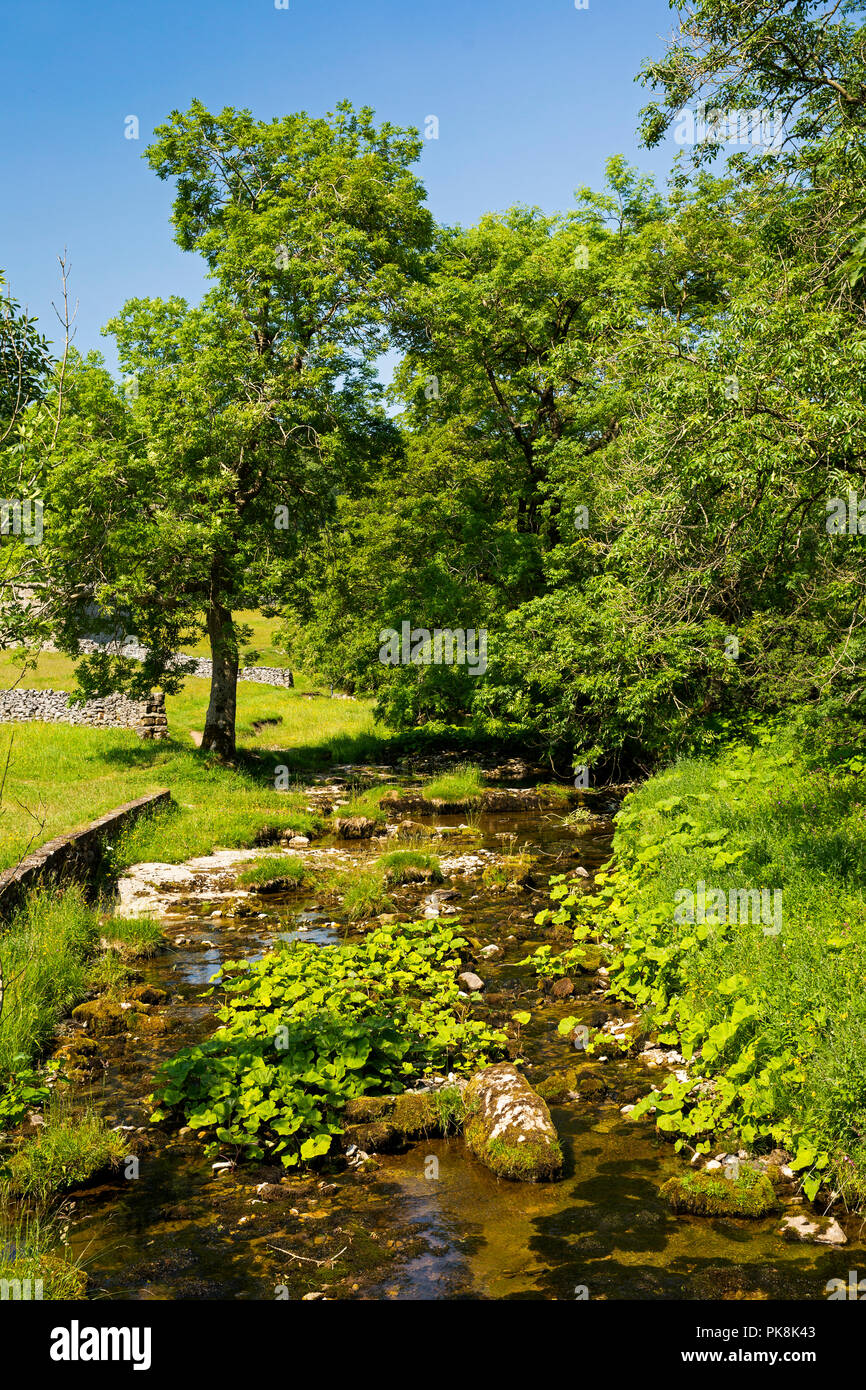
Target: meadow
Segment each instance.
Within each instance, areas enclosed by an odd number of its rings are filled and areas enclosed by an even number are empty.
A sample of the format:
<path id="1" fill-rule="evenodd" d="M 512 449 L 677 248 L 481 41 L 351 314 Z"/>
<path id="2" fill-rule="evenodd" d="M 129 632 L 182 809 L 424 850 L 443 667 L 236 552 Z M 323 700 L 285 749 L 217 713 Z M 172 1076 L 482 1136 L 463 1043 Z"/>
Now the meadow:
<path id="1" fill-rule="evenodd" d="M 305 828 L 304 796 L 274 790 L 275 768 L 284 765 L 301 784 L 312 767 L 382 756 L 388 735 L 374 724 L 371 701 L 330 698 L 317 682 L 296 672 L 294 690 L 239 681 L 237 689 L 239 754 L 233 766 L 224 766 L 196 749 L 193 734 L 203 728 L 210 682 L 189 677 L 178 694 L 165 697 L 170 737 L 164 742 L 142 742 L 133 731 L 42 723 L 0 724 L 0 769 L 5 769 L 0 806 L 0 869 L 11 866 L 36 845 L 83 825 L 112 808 L 163 787 L 170 788 L 175 804 L 169 816 L 145 820 L 124 839 L 122 855 L 174 862 L 217 846 L 245 845 L 263 825 Z M 57 653 L 42 653 L 22 676 L 17 652 L 0 653 L 0 687 L 74 689 L 73 662 Z M 274 649 L 264 648 L 261 664 L 273 664 Z"/>

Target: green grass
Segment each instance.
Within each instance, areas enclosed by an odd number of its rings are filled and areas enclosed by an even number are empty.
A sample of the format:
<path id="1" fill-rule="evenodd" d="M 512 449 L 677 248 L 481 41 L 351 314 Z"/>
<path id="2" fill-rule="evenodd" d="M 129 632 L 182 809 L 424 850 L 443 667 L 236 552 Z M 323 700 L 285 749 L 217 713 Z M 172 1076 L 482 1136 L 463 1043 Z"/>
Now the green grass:
<path id="1" fill-rule="evenodd" d="M 565 805 L 569 802 L 574 794 L 574 789 L 569 785 L 558 783 L 545 783 L 537 786 L 534 790 L 547 801 L 559 801 Z"/>
<path id="2" fill-rule="evenodd" d="M 315 880 L 312 871 L 300 858 L 292 857 L 267 856 L 257 861 L 239 875 L 237 881 L 240 885 L 252 887 L 263 887 L 279 882 L 299 888 L 303 885 L 309 885 Z"/>
<path id="3" fill-rule="evenodd" d="M 92 963 L 87 976 L 89 989 L 119 1002 L 125 996 L 133 972 L 124 962 L 120 955 L 113 951 L 107 951 Z"/>
<path id="4" fill-rule="evenodd" d="M 85 1293 L 88 1278 L 80 1265 L 65 1247 L 59 1219 L 37 1204 L 14 1201 L 8 1191 L 0 1191 L 0 1299 L 4 1288 L 9 1299 L 20 1297 L 46 1300 L 82 1299 Z"/>
<path id="5" fill-rule="evenodd" d="M 388 884 L 396 886 L 402 884 L 421 881 L 418 876 L 423 874 L 428 881 L 441 882 L 442 876 L 439 859 L 436 855 L 419 850 L 405 849 L 388 852 L 378 859 L 375 867 L 383 873 Z"/>
<path id="6" fill-rule="evenodd" d="M 102 937 L 109 951 L 118 955 L 125 960 L 138 960 L 151 958 L 166 948 L 166 938 L 162 927 L 157 921 L 144 917 L 130 920 L 114 917 L 102 927 Z"/>
<path id="7" fill-rule="evenodd" d="M 70 1115 L 53 1100 L 47 1111 L 47 1122 L 34 1139 L 23 1140 L 7 1162 L 4 1180 L 12 1197 L 33 1198 L 43 1202 L 54 1194 L 84 1182 L 108 1169 L 116 1168 L 128 1153 L 128 1142 L 122 1134 L 113 1132 L 102 1118 L 91 1112 L 78 1116 Z"/>
<path id="8" fill-rule="evenodd" d="M 374 868 L 349 870 L 337 880 L 337 888 L 343 895 L 343 909 L 349 919 L 355 921 L 371 917 L 393 909 L 393 904 L 388 897 L 383 872 Z"/>
<path id="9" fill-rule="evenodd" d="M 266 618 L 258 611 L 242 611 L 236 615 L 237 622 L 251 628 L 251 635 L 241 642 L 242 657 L 250 648 L 258 652 L 254 665 L 283 668 L 292 668 L 297 689 L 314 689 L 316 684 L 294 669 L 290 655 L 273 644 L 280 625 L 279 618 Z M 206 635 L 202 634 L 196 641 L 184 644 L 183 649 L 186 654 L 209 658 L 211 654 L 209 642 Z"/>
<path id="10" fill-rule="evenodd" d="M 0 948 L 5 984 L 4 1008 L 0 1020 L 0 1089 L 39 1057 L 54 1035 L 56 1025 L 89 991 L 89 965 L 97 949 L 99 934 L 97 913 L 86 904 L 81 890 L 73 886 L 61 895 L 44 893 L 32 895 L 21 910 L 15 914 L 7 930 L 0 934 Z"/>
<path id="11" fill-rule="evenodd" d="M 347 804 L 336 809 L 334 815 L 342 819 L 361 817 L 372 820 L 379 824 L 385 824 L 388 818 L 387 810 L 381 806 L 381 801 L 386 794 L 395 790 L 395 787 L 378 785 L 353 795 Z"/>
<path id="12" fill-rule="evenodd" d="M 203 729 L 210 683 L 190 677 L 178 695 L 166 697 L 170 737 L 165 743 L 143 743 L 132 731 L 73 727 L 61 724 L 0 724 L 0 765 L 8 764 L 0 805 L 0 868 L 11 866 L 37 844 L 85 824 L 116 806 L 168 785 L 176 802 L 173 812 L 143 821 L 122 838 L 116 863 L 147 859 L 175 862 L 219 848 L 249 845 L 264 825 L 279 830 L 311 828 L 302 793 L 275 790 L 276 767 L 287 766 L 300 781 L 313 766 L 381 758 L 389 738 L 372 723 L 371 702 L 305 698 L 303 692 L 245 683 L 238 684 L 238 766 L 222 767 L 195 748 L 190 732 Z M 44 653 L 20 683 L 27 688 L 73 689 L 73 664 L 65 657 Z M 16 652 L 0 654 L 0 689 L 14 684 Z M 280 718 L 280 725 L 256 730 L 254 725 L 267 718 Z"/>
<path id="13" fill-rule="evenodd" d="M 439 800 L 456 803 L 470 803 L 479 800 L 486 787 L 479 766 L 469 763 L 459 764 L 453 771 L 437 777 L 425 783 L 421 790 L 424 797 L 429 800 Z"/>

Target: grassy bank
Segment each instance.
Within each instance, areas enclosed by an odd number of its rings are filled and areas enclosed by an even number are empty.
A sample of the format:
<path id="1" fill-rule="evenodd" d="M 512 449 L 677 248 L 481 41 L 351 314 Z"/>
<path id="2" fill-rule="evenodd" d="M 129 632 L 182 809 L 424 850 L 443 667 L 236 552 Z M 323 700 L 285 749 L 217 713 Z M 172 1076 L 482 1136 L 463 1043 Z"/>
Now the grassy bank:
<path id="1" fill-rule="evenodd" d="M 0 956 L 5 986 L 3 1008 L 0 1018 L 0 1129 L 18 1122 L 28 1106 L 46 1098 L 34 1067 L 53 1037 L 58 1021 L 88 994 L 89 970 L 99 944 L 98 914 L 85 903 L 81 890 L 73 888 L 61 896 L 42 894 L 32 895 L 0 937 Z"/>
<path id="2" fill-rule="evenodd" d="M 757 748 L 733 747 L 715 760 L 686 761 L 651 779 L 628 798 L 618 819 L 612 865 L 598 878 L 599 896 L 585 898 L 563 881 L 554 891 L 560 906 L 553 920 L 575 923 L 577 940 L 595 937 L 610 943 L 612 996 L 638 1008 L 662 1044 L 679 1048 L 689 1063 L 688 1081 L 670 1080 L 633 1113 L 637 1119 L 652 1103 L 658 1128 L 706 1153 L 723 1141 L 765 1152 L 779 1145 L 789 1150 L 809 1198 L 826 1186 L 860 1205 L 866 1195 L 866 932 L 866 823 L 861 764 L 828 741 L 820 757 L 806 758 L 790 737 L 768 735 Z"/>
<path id="3" fill-rule="evenodd" d="M 162 933 L 149 921 L 102 923 L 98 911 L 85 901 L 83 890 L 72 885 L 62 892 L 42 892 L 31 894 L 0 935 L 0 953 L 4 985 L 3 1009 L 0 1013 L 0 1130 L 19 1123 L 23 1113 L 47 1099 L 47 1089 L 36 1067 L 55 1036 L 58 1023 L 90 993 L 104 987 L 105 963 L 122 955 L 132 959 L 154 952 L 162 941 Z M 103 933 L 112 944 L 106 954 L 101 954 L 100 943 Z"/>
<path id="4" fill-rule="evenodd" d="M 301 676 L 296 691 L 240 682 L 238 686 L 238 745 L 244 750 L 236 769 L 222 768 L 196 750 L 191 733 L 202 730 L 209 692 L 208 681 L 189 678 L 178 695 L 166 697 L 170 737 L 165 743 L 144 743 L 132 732 L 35 723 L 0 725 L 0 768 L 8 762 L 0 809 L 0 869 L 16 863 L 32 846 L 82 825 L 119 804 L 169 785 L 177 806 L 170 816 L 143 822 L 123 842 L 122 852 L 139 859 L 158 858 L 173 862 L 218 846 L 246 845 L 266 823 L 281 828 L 305 828 L 302 796 L 274 790 L 275 767 L 285 765 L 301 779 L 312 766 L 381 756 L 384 735 L 374 726 L 369 702 L 331 699 L 305 687 Z M 73 663 L 54 654 L 43 654 L 19 684 L 29 688 L 73 689 Z M 0 655 L 0 688 L 12 686 L 17 668 L 14 652 Z"/>

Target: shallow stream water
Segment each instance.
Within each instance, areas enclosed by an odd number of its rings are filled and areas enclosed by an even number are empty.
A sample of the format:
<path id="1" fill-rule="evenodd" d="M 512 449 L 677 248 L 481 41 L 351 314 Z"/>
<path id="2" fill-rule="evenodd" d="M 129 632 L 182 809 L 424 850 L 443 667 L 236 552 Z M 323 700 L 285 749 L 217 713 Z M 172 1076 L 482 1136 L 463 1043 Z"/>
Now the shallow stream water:
<path id="1" fill-rule="evenodd" d="M 143 966 L 144 980 L 169 991 L 170 1001 L 160 1012 L 171 1032 L 108 1041 L 108 1059 L 93 1096 L 113 1123 L 127 1126 L 138 1175 L 74 1193 L 69 1203 L 72 1249 L 83 1258 L 90 1277 L 89 1297 L 115 1299 L 271 1299 L 322 1296 L 333 1299 L 825 1299 L 827 1281 L 866 1264 L 860 1218 L 842 1220 L 850 1244 L 838 1250 L 782 1240 L 779 1215 L 761 1221 L 675 1217 L 658 1193 L 662 1183 L 685 1166 L 670 1144 L 657 1138 L 650 1120 L 632 1124 L 621 1112 L 622 1101 L 659 1078 L 636 1059 L 590 1060 L 595 1071 L 602 1067 L 608 1094 L 601 1100 L 580 1099 L 551 1109 L 566 1157 L 566 1175 L 557 1183 L 537 1185 L 501 1181 L 473 1158 L 459 1138 L 423 1141 L 403 1153 L 378 1155 L 374 1172 L 346 1168 L 301 1176 L 259 1195 L 260 1183 L 279 1184 L 283 1172 L 274 1166 L 215 1169 L 193 1134 L 167 1140 L 148 1126 L 146 1099 L 158 1061 L 214 1031 L 213 1002 L 201 994 L 222 961 L 261 956 L 278 936 L 295 935 L 324 944 L 340 939 L 329 912 L 312 894 L 267 899 L 267 917 L 203 917 L 199 911 L 173 911 L 165 918 L 172 949 Z M 558 1004 L 539 994 L 537 982 L 520 960 L 550 936 L 532 920 L 547 901 L 543 874 L 583 865 L 591 872 L 608 856 L 609 834 L 571 834 L 553 814 L 521 813 L 480 817 L 481 848 L 501 854 L 507 835 L 539 857 L 538 887 L 499 894 L 482 889 L 479 876 L 457 879 L 456 917 L 474 937 L 504 945 L 504 957 L 476 965 L 488 992 L 504 993 L 532 1012 L 522 1049 L 532 1081 L 581 1061 L 555 1027 L 565 1013 L 588 1019 L 604 1004 L 602 979 L 593 976 L 591 991 Z M 435 824 L 457 826 L 462 817 L 439 817 Z M 374 855 L 381 850 L 361 845 L 355 855 Z M 429 889 L 406 890 L 418 902 Z"/>

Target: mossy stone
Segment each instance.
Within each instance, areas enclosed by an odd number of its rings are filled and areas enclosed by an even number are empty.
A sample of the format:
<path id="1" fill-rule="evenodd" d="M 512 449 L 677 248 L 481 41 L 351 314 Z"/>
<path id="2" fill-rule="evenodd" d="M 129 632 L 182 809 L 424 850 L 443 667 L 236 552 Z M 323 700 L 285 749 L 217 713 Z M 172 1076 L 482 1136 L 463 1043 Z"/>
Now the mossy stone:
<path id="1" fill-rule="evenodd" d="M 560 1176 L 563 1168 L 563 1156 L 547 1105 L 513 1066 L 507 1063 L 500 1063 L 484 1069 L 471 1078 L 465 1092 L 466 1118 L 463 1132 L 468 1146 L 476 1157 L 500 1177 L 522 1181 L 552 1180 Z"/>
<path id="2" fill-rule="evenodd" d="M 673 1213 L 707 1216 L 727 1216 L 757 1218 L 764 1217 L 776 1209 L 778 1204 L 772 1185 L 766 1175 L 753 1169 L 743 1167 L 736 1178 L 727 1178 L 720 1170 L 687 1172 L 668 1180 L 661 1188 L 661 1195 L 667 1198 Z"/>
<path id="3" fill-rule="evenodd" d="M 575 1070 L 564 1072 L 554 1072 L 536 1087 L 537 1094 L 548 1104 L 562 1105 L 568 1101 L 572 1092 L 576 1089 L 576 1075 Z"/>
<path id="4" fill-rule="evenodd" d="M 126 1031 L 127 1025 L 126 1012 L 116 1003 L 109 999 L 97 999 L 80 1004 L 72 1010 L 72 1017 L 86 1025 L 90 1033 L 95 1036 L 113 1035 Z"/>

